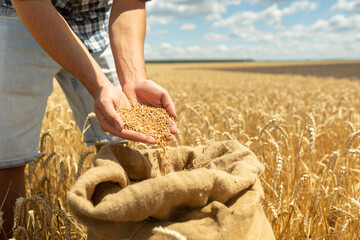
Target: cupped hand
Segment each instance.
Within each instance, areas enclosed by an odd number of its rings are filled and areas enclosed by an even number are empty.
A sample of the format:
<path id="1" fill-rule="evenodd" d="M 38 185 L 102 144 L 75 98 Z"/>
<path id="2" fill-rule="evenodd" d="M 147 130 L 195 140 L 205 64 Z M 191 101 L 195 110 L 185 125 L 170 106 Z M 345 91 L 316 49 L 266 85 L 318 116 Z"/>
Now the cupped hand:
<path id="1" fill-rule="evenodd" d="M 122 138 L 134 141 L 138 141 L 146 143 L 155 144 L 155 139 L 142 133 L 124 129 L 124 123 L 119 115 L 116 110 L 119 108 L 130 108 L 130 104 L 126 96 L 123 91 L 116 87 L 111 84 L 107 84 L 107 85 L 101 88 L 98 93 L 95 97 L 94 110 L 100 125 L 101 129 L 114 135 Z"/>
<path id="2" fill-rule="evenodd" d="M 136 81 L 131 82 L 122 86 L 124 92 L 127 97 L 133 104 L 138 103 L 143 104 L 154 107 L 165 108 L 168 113 L 170 117 L 177 118 L 175 107 L 175 105 L 167 90 L 163 88 L 152 80 L 145 79 L 141 79 Z M 170 129 L 170 134 L 176 134 L 178 130 L 175 122 Z M 171 135 L 167 137 L 167 141 L 171 139 Z"/>

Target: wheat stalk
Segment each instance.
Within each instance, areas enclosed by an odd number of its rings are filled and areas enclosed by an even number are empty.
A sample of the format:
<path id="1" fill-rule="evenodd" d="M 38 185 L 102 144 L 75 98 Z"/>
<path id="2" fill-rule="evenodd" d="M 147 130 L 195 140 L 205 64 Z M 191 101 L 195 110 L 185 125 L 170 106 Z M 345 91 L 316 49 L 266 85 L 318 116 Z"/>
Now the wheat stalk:
<path id="1" fill-rule="evenodd" d="M 265 167 L 265 171 L 260 177 L 264 192 L 266 215 L 269 219 L 274 219 L 274 213 L 266 203 L 271 202 L 278 216 L 277 220 L 271 223 L 276 239 L 301 239 L 305 238 L 320 239 L 359 239 L 360 214 L 356 203 L 359 202 L 360 177 L 358 173 L 360 168 L 359 153 L 357 142 L 360 114 L 358 93 L 360 89 L 359 81 L 353 81 L 307 76 L 220 72 L 193 69 L 186 70 L 183 64 L 180 72 L 176 66 L 148 66 L 148 76 L 154 76 L 171 93 L 177 109 L 179 133 L 173 137 L 177 140 L 166 143 L 170 146 L 194 146 L 232 137 L 253 151 Z M 69 232 L 72 239 L 86 239 L 86 229 L 68 216 L 67 195 L 68 186 L 72 186 L 85 169 L 84 159 L 79 161 L 87 151 L 95 151 L 94 146 L 87 147 L 83 141 L 81 131 L 77 128 L 69 107 L 59 86 L 55 83 L 55 92 L 49 99 L 40 141 L 41 162 L 29 167 L 25 178 L 33 184 L 26 186 L 33 190 L 29 194 L 39 194 L 19 207 L 15 229 L 18 239 L 33 239 L 37 236 L 42 239 L 66 239 L 66 223 L 57 211 L 64 209 L 67 215 Z M 64 179 L 60 186 L 59 175 L 54 166 L 59 166 L 60 162 L 64 162 Z M 148 149 L 150 145 L 130 143 L 136 149 Z M 301 180 L 305 172 L 312 181 Z M 38 224 L 33 226 L 32 213 L 28 210 L 33 210 L 35 220 Z M 277 153 L 283 158 L 281 163 L 277 160 Z M 43 198 L 48 202 L 48 206 L 43 206 Z"/>
<path id="2" fill-rule="evenodd" d="M 347 154 L 356 138 L 357 137 L 360 135 L 360 131 L 356 131 L 358 132 L 354 132 L 349 135 L 345 144 L 343 156 L 344 154 L 345 158 Z"/>
<path id="3" fill-rule="evenodd" d="M 304 174 L 300 179 L 297 184 L 293 195 L 292 200 L 290 204 L 291 205 L 293 205 L 297 197 L 298 190 L 299 190 L 302 185 L 305 181 L 305 180 L 309 178 L 309 175 L 308 174 Z"/>
<path id="4" fill-rule="evenodd" d="M 75 178 L 76 180 L 80 177 L 83 166 L 83 164 L 85 160 L 89 155 L 94 154 L 94 152 L 92 151 L 87 151 L 85 152 L 81 155 L 81 156 L 77 166 L 77 173 Z"/>
<path id="5" fill-rule="evenodd" d="M 273 204 L 269 201 L 268 200 L 267 205 L 271 211 L 275 219 L 278 219 L 278 214 L 276 209 Z"/>

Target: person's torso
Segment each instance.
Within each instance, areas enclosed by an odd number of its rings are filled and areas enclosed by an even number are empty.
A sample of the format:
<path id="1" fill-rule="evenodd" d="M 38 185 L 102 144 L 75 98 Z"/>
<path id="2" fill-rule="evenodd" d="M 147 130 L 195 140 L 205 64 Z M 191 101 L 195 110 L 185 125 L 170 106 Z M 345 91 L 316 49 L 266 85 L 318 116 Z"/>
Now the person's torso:
<path id="1" fill-rule="evenodd" d="M 81 40 L 89 50 L 91 52 L 96 52 L 104 49 L 109 42 L 108 35 L 108 22 L 109 14 L 113 0 L 52 0 L 52 3 L 57 10 L 67 22 L 74 32 Z M 17 14 L 10 0 L 0 0 L 0 7 L 5 8 L 7 12 Z"/>

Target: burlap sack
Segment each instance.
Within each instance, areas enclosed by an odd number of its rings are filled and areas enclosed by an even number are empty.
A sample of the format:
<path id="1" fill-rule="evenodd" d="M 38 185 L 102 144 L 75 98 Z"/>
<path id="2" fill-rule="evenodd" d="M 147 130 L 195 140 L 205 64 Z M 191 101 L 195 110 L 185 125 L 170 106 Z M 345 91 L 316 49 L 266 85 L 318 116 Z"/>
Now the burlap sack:
<path id="1" fill-rule="evenodd" d="M 178 239 L 182 236 L 189 240 L 218 239 L 275 239 L 262 207 L 263 191 L 258 177 L 262 172 L 264 167 L 250 150 L 235 141 L 213 142 L 206 146 L 168 148 L 171 172 L 162 177 L 159 170 L 159 160 L 161 160 L 161 149 L 152 149 L 139 151 L 125 147 L 113 145 L 105 146 L 94 158 L 94 167 L 83 174 L 74 185 L 69 194 L 68 200 L 71 213 L 83 224 L 88 227 L 88 239 Z M 161 230 L 159 226 L 166 228 Z"/>

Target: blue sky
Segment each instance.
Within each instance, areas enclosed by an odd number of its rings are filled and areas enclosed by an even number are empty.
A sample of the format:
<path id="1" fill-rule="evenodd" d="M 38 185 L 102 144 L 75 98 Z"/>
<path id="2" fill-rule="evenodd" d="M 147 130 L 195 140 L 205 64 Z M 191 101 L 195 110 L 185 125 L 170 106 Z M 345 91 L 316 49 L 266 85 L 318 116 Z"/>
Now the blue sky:
<path id="1" fill-rule="evenodd" d="M 293 1 L 287 0 L 153 0 L 147 3 L 147 34 L 145 44 L 145 59 L 237 59 L 274 60 L 360 59 L 360 0 L 297 0 Z"/>

